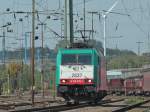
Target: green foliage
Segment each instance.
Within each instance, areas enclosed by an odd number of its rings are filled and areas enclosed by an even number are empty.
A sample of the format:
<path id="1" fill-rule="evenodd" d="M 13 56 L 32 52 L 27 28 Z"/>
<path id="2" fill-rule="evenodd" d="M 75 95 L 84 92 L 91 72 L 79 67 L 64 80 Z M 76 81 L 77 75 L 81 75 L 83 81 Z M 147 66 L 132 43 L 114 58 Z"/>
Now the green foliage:
<path id="1" fill-rule="evenodd" d="M 35 70 L 35 84 L 36 90 L 40 90 L 41 88 L 41 72 L 39 70 Z"/>
<path id="2" fill-rule="evenodd" d="M 18 73 L 22 68 L 22 66 L 20 64 L 16 63 L 10 63 L 7 67 L 8 74 L 13 75 L 18 75 Z"/>
<path id="3" fill-rule="evenodd" d="M 150 57 L 143 56 L 129 55 L 124 55 L 120 56 L 117 56 L 113 58 L 111 58 L 111 59 L 107 61 L 107 69 L 113 69 L 128 68 L 137 68 L 141 67 L 146 64 L 150 64 Z"/>
<path id="4" fill-rule="evenodd" d="M 24 65 L 17 63 L 13 63 L 12 65 L 11 63 L 11 66 L 8 64 L 5 70 L 4 67 L 5 66 L 0 66 L 0 89 L 3 95 L 4 94 L 10 94 L 16 92 L 14 91 L 19 89 L 23 91 L 30 90 L 31 88 L 32 78 L 31 71 L 31 67 L 28 65 Z M 44 69 L 44 76 L 45 82 L 46 82 L 50 83 L 47 85 L 49 85 L 48 89 L 50 89 L 51 94 L 54 94 L 55 75 L 55 71 L 51 71 L 51 67 L 54 66 L 54 62 L 53 64 L 49 59 L 44 61 L 45 66 Z M 41 71 L 36 66 L 35 73 L 35 83 L 36 91 L 42 90 L 41 89 Z M 17 82 L 15 82 L 16 83 L 17 83 L 16 89 L 14 86 L 14 80 L 15 81 L 16 79 L 17 77 Z M 16 67 L 18 66 L 24 66 L 20 68 L 22 69 L 18 69 L 18 73 Z M 8 68 L 9 66 L 11 69 L 9 69 L 10 70 L 11 70 L 10 75 L 8 74 Z M 15 68 L 14 71 L 12 68 Z M 17 76 L 16 78 L 16 74 L 17 72 Z"/>
<path id="5" fill-rule="evenodd" d="M 22 72 L 21 70 L 22 74 L 20 77 L 20 85 L 23 90 L 28 90 L 30 88 L 31 84 L 31 76 L 30 67 L 27 65 L 23 65 L 23 70 Z"/>
<path id="6" fill-rule="evenodd" d="M 134 55 L 135 56 L 137 54 L 132 51 L 126 50 L 113 49 L 107 48 L 107 55 L 112 57 L 119 56 L 130 55 Z"/>
<path id="7" fill-rule="evenodd" d="M 13 62 L 17 62 L 19 60 L 23 57 L 24 57 L 24 49 L 18 49 L 14 51 L 6 51 L 6 55 L 7 54 L 5 58 L 8 59 L 13 60 Z M 55 59 L 56 55 L 56 51 L 52 49 L 50 49 L 47 47 L 43 48 L 44 49 L 43 52 L 44 50 L 43 55 L 46 56 L 51 59 Z M 42 49 L 41 47 L 36 47 L 35 50 L 35 58 L 36 58 L 38 54 L 37 52 L 39 49 L 41 55 Z M 31 55 L 31 49 L 27 49 L 27 59 L 29 59 Z M 3 54 L 2 56 L 3 52 L 2 54 L 3 51 L 0 51 L 0 58 L 2 61 L 3 58 Z"/>

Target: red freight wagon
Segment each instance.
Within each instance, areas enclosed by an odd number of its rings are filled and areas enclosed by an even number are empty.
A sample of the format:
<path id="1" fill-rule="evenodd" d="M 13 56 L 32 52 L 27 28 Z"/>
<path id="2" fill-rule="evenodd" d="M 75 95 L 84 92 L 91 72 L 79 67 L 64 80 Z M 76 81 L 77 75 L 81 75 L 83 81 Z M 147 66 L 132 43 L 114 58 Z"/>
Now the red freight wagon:
<path id="1" fill-rule="evenodd" d="M 133 79 L 135 80 L 135 88 L 134 86 L 135 95 L 142 95 L 143 91 L 143 78 L 137 78 Z"/>
<path id="2" fill-rule="evenodd" d="M 127 95 L 138 95 L 142 94 L 143 89 L 142 91 L 143 83 L 143 79 L 141 77 L 137 78 L 125 79 L 124 84 L 125 91 Z"/>
<path id="3" fill-rule="evenodd" d="M 140 89 L 141 88 L 143 87 L 143 79 L 141 78 L 137 79 L 135 79 L 135 87 Z"/>
<path id="4" fill-rule="evenodd" d="M 126 94 L 130 95 L 133 94 L 134 94 L 135 90 L 134 92 L 135 88 L 135 80 L 133 79 L 125 79 L 124 84 L 124 86 Z"/>
<path id="5" fill-rule="evenodd" d="M 140 71 L 140 75 L 135 77 L 131 77 L 126 79 L 117 78 L 119 79 L 111 79 L 108 81 L 109 91 L 112 93 L 126 93 L 126 95 L 143 95 L 150 96 L 150 68 L 146 69 L 144 69 Z"/>
<path id="6" fill-rule="evenodd" d="M 145 95 L 150 95 L 150 71 L 144 71 L 143 73 L 142 71 L 143 79 L 143 91 Z"/>
<path id="7" fill-rule="evenodd" d="M 120 78 L 118 79 L 110 79 L 109 83 L 108 81 L 109 91 L 112 93 L 116 93 L 121 94 L 123 91 L 123 84 L 124 80 Z"/>

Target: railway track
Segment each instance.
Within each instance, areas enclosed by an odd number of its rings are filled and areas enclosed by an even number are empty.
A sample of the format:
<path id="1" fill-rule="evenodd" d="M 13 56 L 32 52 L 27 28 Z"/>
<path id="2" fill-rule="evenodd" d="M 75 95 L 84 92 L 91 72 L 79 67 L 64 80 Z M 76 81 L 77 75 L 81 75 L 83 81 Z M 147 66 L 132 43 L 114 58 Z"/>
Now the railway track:
<path id="1" fill-rule="evenodd" d="M 117 102 L 123 101 L 125 99 L 118 99 L 120 100 L 116 100 L 110 101 L 112 100 L 106 100 L 102 101 L 97 104 L 94 104 L 90 105 L 87 103 L 82 103 L 79 105 L 62 105 L 56 106 L 44 107 L 38 108 L 40 107 L 36 108 L 32 108 L 24 109 L 20 110 L 22 109 L 18 110 L 12 110 L 8 112 L 56 112 L 69 110 L 81 108 L 91 106 L 97 106 L 103 104 Z"/>
<path id="2" fill-rule="evenodd" d="M 10 110 L 20 107 L 26 106 L 30 106 L 31 108 L 32 104 L 30 101 L 12 101 L 6 100 L 8 101 L 0 101 L 0 109 L 6 110 Z M 50 100 L 46 100 L 44 101 L 36 101 L 35 104 L 38 105 L 43 104 L 41 105 L 48 104 L 46 105 L 54 103 L 62 104 L 63 102 L 59 100 L 52 101 Z"/>
<path id="3" fill-rule="evenodd" d="M 146 100 L 135 104 L 123 107 L 112 111 L 113 112 L 125 112 L 138 107 L 145 104 L 150 102 L 150 100 Z"/>

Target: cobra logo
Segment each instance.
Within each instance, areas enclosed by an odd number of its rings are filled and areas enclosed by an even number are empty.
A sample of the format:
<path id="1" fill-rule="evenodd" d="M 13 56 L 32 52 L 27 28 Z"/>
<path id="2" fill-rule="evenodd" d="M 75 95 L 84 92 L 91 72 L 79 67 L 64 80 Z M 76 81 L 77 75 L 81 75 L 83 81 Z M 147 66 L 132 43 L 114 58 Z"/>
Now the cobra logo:
<path id="1" fill-rule="evenodd" d="M 79 71 L 79 66 L 74 66 L 72 69 L 75 71 Z"/>
<path id="2" fill-rule="evenodd" d="M 75 71 L 84 70 L 82 69 L 87 68 L 83 65 L 81 66 L 72 66 L 72 69 Z"/>

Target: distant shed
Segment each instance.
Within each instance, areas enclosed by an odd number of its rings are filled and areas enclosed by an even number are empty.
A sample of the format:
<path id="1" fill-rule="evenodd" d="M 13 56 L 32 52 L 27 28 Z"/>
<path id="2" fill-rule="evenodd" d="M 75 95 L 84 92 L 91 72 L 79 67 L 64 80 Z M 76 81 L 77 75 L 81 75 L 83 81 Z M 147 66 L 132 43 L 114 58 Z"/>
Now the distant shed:
<path id="1" fill-rule="evenodd" d="M 134 77 L 138 77 L 142 75 L 141 72 L 142 69 L 140 68 L 130 68 L 128 69 L 119 69 L 111 70 L 107 71 L 107 78 L 108 80 L 113 79 L 121 78 L 124 79 Z"/>
<path id="2" fill-rule="evenodd" d="M 113 79 L 123 78 L 122 71 L 120 70 L 109 70 L 111 71 L 107 71 L 107 78 L 108 80 Z"/>

